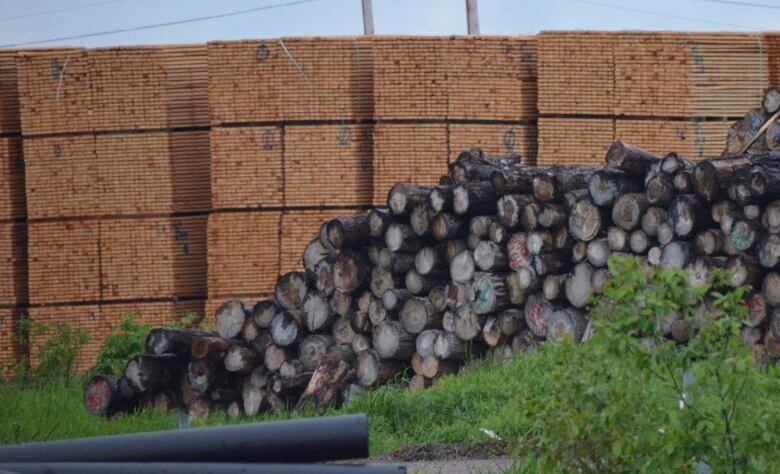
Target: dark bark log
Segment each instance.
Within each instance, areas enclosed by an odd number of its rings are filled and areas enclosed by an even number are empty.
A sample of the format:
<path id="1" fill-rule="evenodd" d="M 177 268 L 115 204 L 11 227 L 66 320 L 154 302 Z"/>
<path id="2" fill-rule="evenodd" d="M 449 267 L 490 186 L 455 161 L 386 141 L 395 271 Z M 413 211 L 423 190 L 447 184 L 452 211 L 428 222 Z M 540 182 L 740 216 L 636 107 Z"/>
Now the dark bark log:
<path id="1" fill-rule="evenodd" d="M 750 170 L 750 174 L 747 181 L 750 197 L 742 200 L 737 203 L 744 205 L 754 202 L 763 202 L 780 197 L 780 168 L 776 162 L 770 162 L 770 163 L 754 165 Z M 774 155 L 776 160 L 778 155 Z"/>
<path id="2" fill-rule="evenodd" d="M 479 238 L 484 239 L 488 237 L 490 226 L 494 223 L 499 222 L 498 217 L 494 215 L 483 215 L 481 216 L 476 216 L 471 218 L 469 222 L 469 232 Z"/>
<path id="3" fill-rule="evenodd" d="M 716 202 L 712 204 L 711 209 L 711 217 L 714 222 L 720 224 L 724 215 L 735 212 L 738 212 L 739 208 L 733 201 L 727 200 L 722 200 Z"/>
<path id="4" fill-rule="evenodd" d="M 562 206 L 553 204 L 547 204 L 542 207 L 541 211 L 538 215 L 538 223 L 541 227 L 549 229 L 550 228 L 557 228 L 567 226 L 568 216 L 565 210 Z"/>
<path id="5" fill-rule="evenodd" d="M 544 168 L 538 167 L 519 166 L 491 172 L 490 181 L 492 187 L 496 194 L 502 195 L 509 194 L 529 194 L 533 192 L 533 177 L 540 172 L 544 172 Z"/>
<path id="6" fill-rule="evenodd" d="M 693 161 L 685 159 L 675 152 L 671 152 L 662 158 L 660 165 L 660 171 L 669 175 L 673 175 L 680 171 L 693 169 L 695 165 Z"/>
<path id="7" fill-rule="evenodd" d="M 525 328 L 525 322 L 523 310 L 520 308 L 510 308 L 501 312 L 497 319 L 497 323 L 501 331 L 505 336 L 510 337 Z"/>
<path id="8" fill-rule="evenodd" d="M 537 202 L 531 202 L 523 207 L 520 216 L 520 222 L 521 228 L 527 231 L 535 230 L 540 226 L 539 221 L 539 216 L 541 213 L 542 208 Z"/>
<path id="9" fill-rule="evenodd" d="M 509 234 L 506 228 L 499 222 L 495 222 L 490 225 L 489 232 L 489 240 L 495 243 L 499 244 L 503 244 L 508 240 Z"/>
<path id="10" fill-rule="evenodd" d="M 198 337 L 217 336 L 216 332 L 193 329 L 161 328 L 151 330 L 147 337 L 145 345 L 147 353 L 152 354 L 174 353 L 175 354 L 186 355 L 190 353 L 193 338 Z"/>
<path id="11" fill-rule="evenodd" d="M 703 228 L 711 223 L 709 211 L 704 204 L 693 195 L 679 195 L 673 202 L 670 209 L 670 216 L 674 224 L 674 229 L 676 234 L 681 237 L 686 237 L 691 235 L 695 230 Z"/>
<path id="12" fill-rule="evenodd" d="M 498 197 L 488 182 L 470 182 L 468 183 L 460 183 L 455 185 L 452 192 L 453 196 L 453 211 L 458 215 L 472 215 L 489 213 L 494 211 Z"/>
<path id="13" fill-rule="evenodd" d="M 658 207 L 651 207 L 646 210 L 641 219 L 641 229 L 649 236 L 657 236 L 659 227 L 662 223 L 667 221 L 668 217 L 666 210 Z"/>
<path id="14" fill-rule="evenodd" d="M 780 108 L 780 88 L 773 87 L 766 90 L 762 99 L 762 107 L 767 114 L 771 115 L 777 112 Z"/>
<path id="15" fill-rule="evenodd" d="M 350 294 L 336 290 L 331 296 L 329 304 L 332 312 L 339 316 L 350 319 L 356 310 L 356 302 Z"/>
<path id="16" fill-rule="evenodd" d="M 450 274 L 451 278 L 455 283 L 464 284 L 470 282 L 473 276 L 475 265 L 472 252 L 468 250 L 464 250 L 455 257 L 450 265 Z"/>
<path id="17" fill-rule="evenodd" d="M 780 357 L 780 338 L 774 335 L 773 331 L 766 331 L 764 338 L 764 345 L 768 353 L 773 357 Z"/>
<path id="18" fill-rule="evenodd" d="M 361 288 L 368 278 L 370 267 L 368 260 L 363 254 L 353 251 L 346 250 L 336 260 L 334 267 L 334 283 L 337 290 L 350 294 L 355 291 Z"/>
<path id="19" fill-rule="evenodd" d="M 398 360 L 386 359 L 380 359 L 379 355 L 374 350 L 366 350 L 357 355 L 355 370 L 358 382 L 363 386 L 367 387 L 386 383 L 403 371 L 404 367 L 402 362 Z"/>
<path id="20" fill-rule="evenodd" d="M 514 354 L 533 354 L 536 350 L 540 341 L 530 330 L 522 330 L 513 337 L 511 345 Z"/>
<path id="21" fill-rule="evenodd" d="M 237 337 L 240 333 L 244 325 L 247 315 L 247 311 L 245 305 L 239 300 L 227 300 L 217 309 L 215 317 L 216 321 L 216 328 L 218 332 L 222 337 L 231 338 Z"/>
<path id="22" fill-rule="evenodd" d="M 587 320 L 583 312 L 570 308 L 564 308 L 553 312 L 548 320 L 547 339 L 553 339 L 567 336 L 572 338 L 576 343 L 581 341 L 587 324 Z"/>
<path id="23" fill-rule="evenodd" d="M 524 208 L 534 202 L 534 198 L 529 195 L 523 195 L 509 194 L 500 197 L 496 204 L 496 213 L 500 221 L 505 227 L 510 229 L 515 228 L 520 224 L 521 218 Z"/>
<path id="24" fill-rule="evenodd" d="M 312 376 L 308 385 L 295 406 L 296 412 L 306 409 L 322 410 L 336 403 L 338 396 L 353 374 L 354 357 L 345 360 L 344 352 L 340 351 L 339 346 L 335 346 L 323 359 Z"/>
<path id="25" fill-rule="evenodd" d="M 693 183 L 692 172 L 687 170 L 681 170 L 674 174 L 672 181 L 673 183 L 674 190 L 676 194 L 688 194 L 694 192 Z"/>
<path id="26" fill-rule="evenodd" d="M 349 319 L 341 317 L 335 321 L 331 330 L 331 334 L 336 344 L 352 344 L 353 337 L 356 334 L 352 327 Z"/>
<path id="27" fill-rule="evenodd" d="M 141 392 L 150 392 L 167 387 L 172 386 L 177 382 L 186 364 L 186 358 L 171 354 L 161 354 L 157 355 L 140 355 L 130 360 L 125 367 L 124 375 L 135 389 Z"/>
<path id="28" fill-rule="evenodd" d="M 326 249 L 329 255 L 333 256 L 338 254 L 339 250 L 332 246 L 328 237 L 327 232 L 327 226 L 328 222 L 326 221 L 321 224 L 318 235 L 319 240 L 324 249 Z"/>
<path id="29" fill-rule="evenodd" d="M 371 348 L 371 342 L 368 336 L 364 334 L 356 333 L 353 337 L 352 344 L 352 348 L 355 353 L 359 354 L 363 351 L 367 350 Z"/>
<path id="30" fill-rule="evenodd" d="M 553 252 L 541 253 L 533 256 L 533 268 L 536 274 L 540 277 L 549 274 L 560 273 L 567 270 L 571 265 L 571 256 L 568 252 L 558 251 Z"/>
<path id="31" fill-rule="evenodd" d="M 681 343 L 685 343 L 689 339 L 690 333 L 690 326 L 688 322 L 684 320 L 680 319 L 675 319 L 671 324 L 670 329 L 670 333 L 673 339 L 677 342 Z"/>
<path id="32" fill-rule="evenodd" d="M 474 252 L 473 258 L 477 267 L 484 271 L 490 271 L 494 272 L 505 271 L 509 269 L 508 259 L 504 248 L 490 241 L 481 241 Z"/>
<path id="33" fill-rule="evenodd" d="M 422 356 L 433 354 L 435 338 L 444 331 L 440 329 L 427 329 L 422 331 L 418 334 L 415 342 L 416 352 Z"/>
<path id="34" fill-rule="evenodd" d="M 696 195 L 703 201 L 708 202 L 712 202 L 721 197 L 725 188 L 729 185 L 740 170 L 745 169 L 751 165 L 750 159 L 743 157 L 738 158 L 733 158 L 713 159 L 700 161 L 695 167 L 693 173 L 693 184 Z"/>
<path id="35" fill-rule="evenodd" d="M 370 320 L 373 325 L 377 325 L 385 321 L 391 313 L 388 312 L 384 307 L 381 299 L 373 299 L 369 307 L 368 315 Z"/>
<path id="36" fill-rule="evenodd" d="M 337 316 L 331 311 L 329 299 L 324 295 L 314 292 L 309 292 L 306 297 L 303 307 L 305 314 L 305 323 L 307 328 L 310 332 L 325 331 L 329 330 L 332 326 Z"/>
<path id="37" fill-rule="evenodd" d="M 294 345 L 301 337 L 302 330 L 299 322 L 289 311 L 283 311 L 278 313 L 273 319 L 270 328 L 271 335 L 273 340 L 276 345 L 284 347 Z"/>
<path id="38" fill-rule="evenodd" d="M 388 209 L 374 209 L 369 212 L 368 217 L 369 236 L 373 238 L 382 238 L 387 228 L 394 221 Z"/>
<path id="39" fill-rule="evenodd" d="M 118 378 L 111 375 L 96 375 L 91 378 L 85 387 L 84 396 L 84 403 L 87 410 L 92 416 L 111 416 L 117 413 L 131 410 L 137 403 L 137 397 L 123 397 L 118 386 Z"/>
<path id="40" fill-rule="evenodd" d="M 660 265 L 666 267 L 670 267 L 685 268 L 692 259 L 693 257 L 692 247 L 689 242 L 677 241 L 673 241 L 663 247 L 660 261 Z"/>
<path id="41" fill-rule="evenodd" d="M 196 398 L 206 393 L 211 389 L 217 387 L 226 387 L 231 385 L 232 379 L 231 375 L 223 370 L 222 362 L 205 359 L 196 359 L 189 362 L 186 373 L 187 385 L 196 393 Z"/>
<path id="42" fill-rule="evenodd" d="M 765 268 L 775 268 L 780 262 L 780 237 L 776 234 L 770 234 L 762 239 L 758 244 L 756 251 L 756 256 L 760 265 Z"/>
<path id="43" fill-rule="evenodd" d="M 417 186 L 408 184 L 398 183 L 392 187 L 388 194 L 387 202 L 387 206 L 395 216 L 409 214 L 416 206 L 424 204 L 428 202 L 430 192 L 431 188 Z"/>
<path id="44" fill-rule="evenodd" d="M 398 252 L 392 252 L 388 249 L 384 248 L 378 252 L 377 265 L 384 270 L 396 274 L 402 275 L 414 268 L 415 258 L 416 253 Z"/>
<path id="45" fill-rule="evenodd" d="M 373 333 L 373 347 L 382 359 L 392 359 L 407 360 L 412 356 L 416 349 L 415 344 L 415 337 L 411 334 L 404 330 L 400 322 L 394 321 L 387 321 L 375 327 Z"/>
<path id="46" fill-rule="evenodd" d="M 568 224 L 570 233 L 577 239 L 583 241 L 589 241 L 596 237 L 602 229 L 606 228 L 609 223 L 609 219 L 603 210 L 597 206 L 589 199 L 583 199 L 576 202 L 571 211 Z"/>
<path id="47" fill-rule="evenodd" d="M 405 285 L 411 294 L 416 295 L 427 295 L 434 287 L 446 284 L 446 279 L 434 278 L 430 276 L 424 276 L 413 270 L 412 270 L 406 274 Z"/>
<path id="48" fill-rule="evenodd" d="M 234 340 L 217 336 L 201 336 L 193 338 L 190 346 L 191 352 L 191 356 L 196 359 L 220 360 L 224 357 L 228 350 L 235 342 Z"/>
<path id="49" fill-rule="evenodd" d="M 567 277 L 564 273 L 559 275 L 547 275 L 542 285 L 542 292 L 545 298 L 551 301 L 564 297 L 563 290 L 563 286 Z"/>
<path id="50" fill-rule="evenodd" d="M 509 275 L 492 273 L 479 273 L 475 275 L 473 286 L 475 296 L 475 300 L 473 304 L 473 310 L 478 314 L 486 314 L 500 311 L 510 306 L 509 291 L 507 287 L 506 277 Z"/>
<path id="51" fill-rule="evenodd" d="M 382 303 L 384 308 L 388 311 L 399 311 L 405 302 L 412 297 L 412 293 L 408 289 L 393 288 L 395 289 L 390 289 L 385 292 L 382 297 Z"/>
<path id="52" fill-rule="evenodd" d="M 437 313 L 433 308 L 427 298 L 411 298 L 404 303 L 399 315 L 399 319 L 404 330 L 409 333 L 414 335 L 418 334 L 424 330 L 441 326 L 441 313 Z"/>
<path id="53" fill-rule="evenodd" d="M 606 267 L 607 261 L 611 254 L 608 241 L 605 239 L 596 239 L 588 242 L 587 255 L 588 262 L 595 267 Z"/>
<path id="54" fill-rule="evenodd" d="M 305 247 L 303 255 L 303 261 L 305 270 L 309 272 L 313 272 L 316 265 L 330 254 L 328 250 L 317 238 L 313 240 Z"/>
<path id="55" fill-rule="evenodd" d="M 518 272 L 512 272 L 507 278 L 507 292 L 510 302 L 514 305 L 523 305 L 528 295 L 532 290 L 521 287 L 520 280 Z"/>
<path id="56" fill-rule="evenodd" d="M 467 221 L 454 215 L 447 213 L 440 213 L 433 218 L 431 228 L 433 237 L 437 240 L 454 239 L 465 237 L 467 233 L 468 229 Z M 422 246 L 421 244 L 418 249 Z"/>
<path id="57" fill-rule="evenodd" d="M 641 255 L 645 253 L 652 244 L 651 240 L 645 232 L 639 229 L 631 233 L 629 240 L 629 246 L 632 253 Z"/>
<path id="58" fill-rule="evenodd" d="M 443 331 L 437 335 L 434 341 L 433 354 L 438 358 L 442 360 L 462 360 L 466 357 L 467 351 L 467 346 L 466 342 L 458 337 L 454 332 Z"/>
<path id="59" fill-rule="evenodd" d="M 426 205 L 421 205 L 414 208 L 410 216 L 410 224 L 414 234 L 421 237 L 430 233 L 431 221 L 436 214 L 427 203 Z"/>
<path id="60" fill-rule="evenodd" d="M 430 192 L 428 203 L 429 206 L 434 213 L 448 212 L 452 211 L 452 194 L 453 186 L 438 186 Z"/>
<path id="61" fill-rule="evenodd" d="M 562 199 L 563 195 L 574 190 L 587 188 L 589 180 L 595 169 L 592 167 L 561 167 L 553 166 L 549 173 L 540 173 L 533 177 L 532 184 L 534 197 L 541 202 L 556 202 Z"/>
<path id="62" fill-rule="evenodd" d="M 420 241 L 412 229 L 410 225 L 402 223 L 392 223 L 389 227 L 385 234 L 385 246 L 392 252 L 416 252 L 421 246 Z"/>
<path id="63" fill-rule="evenodd" d="M 276 300 L 280 306 L 286 309 L 297 309 L 301 308 L 305 299 L 308 289 L 305 274 L 301 272 L 289 272 L 278 279 L 275 291 Z"/>
<path id="64" fill-rule="evenodd" d="M 646 211 L 649 206 L 647 198 L 644 194 L 636 193 L 631 194 L 625 194 L 619 197 L 612 209 L 612 221 L 618 226 L 628 231 L 634 230 L 639 226 L 642 216 Z"/>
<path id="65" fill-rule="evenodd" d="M 565 295 L 570 304 L 576 308 L 582 308 L 586 306 L 593 293 L 592 280 L 593 269 L 588 263 L 579 263 L 574 268 L 571 274 L 564 284 Z M 541 337 L 543 335 L 535 333 Z"/>
<path id="66" fill-rule="evenodd" d="M 759 266 L 755 258 L 751 256 L 741 255 L 735 255 L 728 258 L 725 265 L 725 269 L 728 270 L 731 276 L 730 281 L 730 285 L 734 288 L 745 285 L 749 285 L 755 287 L 760 283 L 761 271 Z M 780 297 L 776 300 L 768 297 L 765 292 L 765 297 L 768 303 L 773 306 L 780 303 Z M 764 288 L 767 288 L 767 282 L 769 274 L 764 280 Z"/>
<path id="67" fill-rule="evenodd" d="M 374 267 L 371 272 L 370 284 L 370 288 L 375 297 L 380 298 L 383 296 L 384 292 L 394 288 L 400 286 L 401 280 L 400 276 L 395 275 L 378 267 Z"/>
<path id="68" fill-rule="evenodd" d="M 435 287 L 430 290 L 428 294 L 428 299 L 435 311 L 441 313 L 447 309 L 447 299 L 449 290 L 448 288 L 448 284 L 444 284 Z"/>
<path id="69" fill-rule="evenodd" d="M 422 275 L 443 276 L 447 274 L 449 267 L 446 254 L 446 245 L 438 245 L 434 247 L 423 247 L 415 254 L 414 267 L 417 272 Z"/>
<path id="70" fill-rule="evenodd" d="M 224 359 L 224 367 L 229 372 L 241 374 L 245 374 L 249 373 L 257 366 L 260 361 L 256 353 L 252 350 L 246 347 L 235 344 L 228 349 Z"/>
<path id="71" fill-rule="evenodd" d="M 718 254 L 723 250 L 724 235 L 720 230 L 714 229 L 708 229 L 697 234 L 694 243 L 695 249 L 698 254 L 710 256 Z M 780 252 L 780 246 L 778 247 L 778 251 Z M 780 245 L 780 241 L 777 242 Z M 780 256 L 779 252 L 778 257 Z"/>
<path id="72" fill-rule="evenodd" d="M 649 204 L 654 206 L 665 207 L 670 204 L 675 195 L 675 189 L 673 180 L 668 175 L 661 174 L 653 177 L 647 183 L 645 195 Z"/>
<path id="73" fill-rule="evenodd" d="M 252 318 L 259 327 L 264 328 L 268 328 L 273 318 L 279 310 L 279 308 L 273 300 L 261 300 L 255 304 L 252 310 Z"/>
<path id="74" fill-rule="evenodd" d="M 630 176 L 620 170 L 610 169 L 602 169 L 594 172 L 591 176 L 588 182 L 588 191 L 591 198 L 596 205 L 604 207 L 611 207 L 619 197 L 624 194 L 641 192 L 644 188 L 641 178 Z"/>
<path id="75" fill-rule="evenodd" d="M 314 334 L 308 336 L 301 341 L 298 350 L 298 359 L 304 369 L 311 371 L 315 370 L 330 348 L 335 345 L 335 341 L 331 336 L 320 334 Z"/>
<path id="76" fill-rule="evenodd" d="M 448 240 L 438 245 L 444 245 L 445 250 L 444 254 L 446 258 L 447 265 L 449 266 L 457 255 L 468 248 L 466 244 L 465 240 L 457 239 L 452 240 Z"/>
<path id="77" fill-rule="evenodd" d="M 325 296 L 331 295 L 335 288 L 333 276 L 333 259 L 329 257 L 322 260 L 316 265 L 314 273 L 315 289 L 320 293 Z"/>
<path id="78" fill-rule="evenodd" d="M 615 141 L 610 147 L 607 152 L 605 159 L 607 168 L 619 169 L 631 175 L 638 176 L 645 176 L 652 166 L 658 164 L 661 159 L 658 155 L 653 154 L 619 141 Z"/>
<path id="79" fill-rule="evenodd" d="M 353 216 L 335 218 L 327 223 L 327 233 L 329 242 L 334 248 L 339 249 L 343 247 L 357 246 L 362 245 L 370 238 L 370 232 L 367 213 Z"/>
<path id="80" fill-rule="evenodd" d="M 541 338 L 546 337 L 549 319 L 554 310 L 553 306 L 549 301 L 544 298 L 542 294 L 535 293 L 528 296 L 525 304 L 524 313 L 526 325 L 534 336 Z"/>

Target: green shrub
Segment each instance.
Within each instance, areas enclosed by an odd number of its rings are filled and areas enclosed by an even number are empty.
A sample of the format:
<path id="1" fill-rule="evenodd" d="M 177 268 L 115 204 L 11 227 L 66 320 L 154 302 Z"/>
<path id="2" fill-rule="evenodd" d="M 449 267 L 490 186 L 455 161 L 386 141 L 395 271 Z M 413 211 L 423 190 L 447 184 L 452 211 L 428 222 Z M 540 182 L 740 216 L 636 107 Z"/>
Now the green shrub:
<path id="1" fill-rule="evenodd" d="M 35 334 L 39 336 L 47 336 L 44 342 L 36 348 L 29 347 L 28 338 L 21 339 L 32 351 L 37 351 L 38 365 L 32 370 L 28 372 L 21 368 L 19 380 L 22 383 L 29 383 L 35 381 L 46 382 L 54 380 L 63 380 L 67 382 L 71 380 L 75 374 L 77 357 L 89 338 L 89 334 L 81 328 L 75 329 L 67 322 L 61 322 L 50 324 L 34 321 L 25 316 L 21 320 L 19 324 L 21 334 Z"/>
<path id="2" fill-rule="evenodd" d="M 137 323 L 136 319 L 142 316 L 138 313 L 127 312 L 117 328 L 107 335 L 98 353 L 96 364 L 91 370 L 92 373 L 119 375 L 123 373 L 125 366 L 129 360 L 144 352 L 146 339 L 151 330 L 149 326 Z"/>
<path id="3" fill-rule="evenodd" d="M 567 340 L 549 344 L 543 350 L 556 361 L 549 368 L 549 379 L 556 389 L 545 393 L 531 393 L 522 403 L 526 415 L 535 421 L 535 432 L 521 444 L 526 453 L 536 457 L 542 470 L 590 472 L 692 472 L 705 463 L 714 472 L 778 471 L 776 438 L 780 431 L 780 384 L 772 369 L 763 372 L 755 367 L 740 340 L 740 323 L 746 311 L 743 302 L 745 288 L 723 291 L 725 275 L 713 271 L 709 282 L 698 288 L 690 288 L 686 271 L 658 268 L 650 276 L 635 258 L 614 258 L 608 263 L 612 278 L 605 287 L 603 297 L 593 301 L 590 315 L 596 335 L 582 346 Z M 689 344 L 679 345 L 657 332 L 656 320 L 671 314 L 689 324 Z M 694 310 L 709 296 L 715 309 L 709 316 L 697 315 Z"/>

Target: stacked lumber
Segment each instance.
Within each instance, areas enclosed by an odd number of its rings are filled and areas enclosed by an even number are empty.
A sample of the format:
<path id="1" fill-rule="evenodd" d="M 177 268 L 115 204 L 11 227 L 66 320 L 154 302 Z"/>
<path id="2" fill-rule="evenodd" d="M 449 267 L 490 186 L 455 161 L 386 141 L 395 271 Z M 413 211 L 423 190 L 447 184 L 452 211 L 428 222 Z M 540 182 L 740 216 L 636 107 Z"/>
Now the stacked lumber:
<path id="1" fill-rule="evenodd" d="M 449 162 L 455 161 L 460 150 L 475 148 L 480 148 L 486 153 L 493 155 L 508 154 L 516 153 L 525 157 L 531 157 L 536 156 L 537 128 L 535 124 L 486 124 L 450 123 L 448 127 L 449 145 Z"/>
<path id="2" fill-rule="evenodd" d="M 23 336 L 18 327 L 18 322 L 25 312 L 20 308 L 6 308 L 0 307 L 0 378 L 7 379 L 11 378 L 15 375 L 17 367 L 26 355 L 24 346 L 21 342 Z"/>
<path id="3" fill-rule="evenodd" d="M 595 155 L 587 145 L 578 151 L 579 136 L 564 133 L 568 129 L 577 129 L 584 136 L 606 133 L 605 121 L 613 121 L 613 140 L 623 140 L 660 155 L 671 149 L 689 158 L 701 159 L 719 153 L 723 148 L 722 136 L 729 123 L 759 101 L 764 90 L 772 84 L 773 52 L 769 35 L 741 33 L 583 32 L 544 32 L 539 35 L 539 110 L 545 119 L 539 122 L 539 164 L 564 163 L 596 164 L 605 150 L 599 149 Z M 565 156 L 558 153 L 563 149 L 570 151 Z"/>

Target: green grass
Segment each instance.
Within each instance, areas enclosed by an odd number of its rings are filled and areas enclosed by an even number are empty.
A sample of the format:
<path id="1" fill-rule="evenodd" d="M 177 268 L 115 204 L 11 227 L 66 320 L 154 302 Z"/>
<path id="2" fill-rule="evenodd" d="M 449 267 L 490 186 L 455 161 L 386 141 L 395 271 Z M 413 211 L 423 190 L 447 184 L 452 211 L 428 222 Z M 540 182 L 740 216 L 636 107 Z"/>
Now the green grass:
<path id="1" fill-rule="evenodd" d="M 518 401 L 530 390 L 544 389 L 545 359 L 543 355 L 535 357 L 519 357 L 508 363 L 485 360 L 471 362 L 458 376 L 448 376 L 432 388 L 418 392 L 410 392 L 398 384 L 382 387 L 368 393 L 343 409 L 331 410 L 326 414 L 353 413 L 367 413 L 369 418 L 372 454 L 382 453 L 410 443 L 431 442 L 481 442 L 489 439 L 480 429 L 485 428 L 495 431 L 501 438 L 510 442 L 524 436 L 531 427 L 518 408 Z M 0 443 L 36 441 L 171 429 L 177 428 L 178 416 L 147 411 L 105 419 L 89 416 L 82 405 L 82 387 L 80 383 L 53 382 L 28 388 L 21 388 L 11 384 L 0 387 Z M 288 414 L 270 415 L 233 421 L 221 413 L 215 413 L 207 421 L 194 423 L 207 426 L 243 422 L 288 418 Z"/>

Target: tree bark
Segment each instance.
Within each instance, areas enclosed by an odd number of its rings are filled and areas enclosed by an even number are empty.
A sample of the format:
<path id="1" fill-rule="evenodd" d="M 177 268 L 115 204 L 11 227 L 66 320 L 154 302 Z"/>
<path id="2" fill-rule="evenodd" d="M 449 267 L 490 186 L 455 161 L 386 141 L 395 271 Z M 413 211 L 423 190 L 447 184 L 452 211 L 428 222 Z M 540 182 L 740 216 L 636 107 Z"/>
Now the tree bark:
<path id="1" fill-rule="evenodd" d="M 532 180 L 533 194 L 537 200 L 544 203 L 555 202 L 559 201 L 565 193 L 578 189 L 582 189 L 587 187 L 590 178 L 594 171 L 594 167 L 553 167 L 549 173 L 536 174 Z"/>
<path id="2" fill-rule="evenodd" d="M 193 338 L 190 346 L 191 352 L 191 356 L 196 359 L 200 359 L 219 360 L 223 359 L 228 350 L 235 342 L 234 340 L 217 336 L 199 336 Z"/>
<path id="3" fill-rule="evenodd" d="M 147 337 L 145 345 L 147 354 L 159 354 L 170 353 L 182 355 L 186 355 L 190 353 L 193 339 L 199 337 L 218 336 L 215 332 L 192 329 L 164 328 L 160 328 L 151 330 Z"/>
<path id="4" fill-rule="evenodd" d="M 186 359 L 173 354 L 161 354 L 157 355 L 140 355 L 130 360 L 125 367 L 124 375 L 135 389 L 141 392 L 150 392 L 170 386 L 177 382 L 181 374 L 186 363 Z"/>
<path id="5" fill-rule="evenodd" d="M 323 359 L 313 374 L 308 385 L 298 401 L 294 411 L 298 412 L 304 409 L 322 410 L 335 404 L 342 390 L 354 373 L 353 369 L 354 359 L 345 358 L 345 353 L 335 346 Z"/>
<path id="6" fill-rule="evenodd" d="M 428 202 L 430 192 L 431 188 L 417 186 L 409 184 L 398 183 L 392 187 L 388 194 L 387 202 L 387 206 L 393 214 L 397 216 L 409 214 L 415 207 L 424 204 Z"/>
<path id="7" fill-rule="evenodd" d="M 334 267 L 334 284 L 337 290 L 349 294 L 361 288 L 368 277 L 370 266 L 366 258 L 363 254 L 353 251 L 348 250 L 343 252 L 336 260 Z"/>
<path id="8" fill-rule="evenodd" d="M 427 203 L 423 205 L 420 205 L 414 208 L 410 216 L 410 225 L 415 235 L 422 237 L 430 233 L 431 221 L 436 214 Z"/>
<path id="9" fill-rule="evenodd" d="M 262 300 L 255 304 L 252 310 L 252 317 L 257 325 L 261 328 L 269 328 L 273 318 L 279 310 L 279 308 L 273 300 Z"/>
<path id="10" fill-rule="evenodd" d="M 489 213 L 494 211 L 498 197 L 489 183 L 483 182 L 469 182 L 467 183 L 458 183 L 453 188 L 453 211 L 458 215 L 472 215 Z"/>
<path id="11" fill-rule="evenodd" d="M 374 209 L 369 212 L 368 217 L 369 236 L 372 238 L 382 238 L 388 227 L 394 221 L 388 209 Z"/>
<path id="12" fill-rule="evenodd" d="M 368 214 L 360 214 L 352 216 L 335 218 L 327 223 L 327 233 L 329 242 L 334 248 L 339 249 L 343 247 L 361 246 L 367 241 L 371 234 L 368 222 Z"/>
<path id="13" fill-rule="evenodd" d="M 331 336 L 320 334 L 312 334 L 302 340 L 298 348 L 298 359 L 304 369 L 311 371 L 315 370 L 330 348 L 335 345 L 335 341 Z"/>
<path id="14" fill-rule="evenodd" d="M 229 372 L 241 374 L 246 374 L 251 372 L 256 367 L 259 362 L 259 358 L 255 352 L 247 347 L 236 344 L 233 344 L 228 350 L 223 360 L 225 369 Z"/>
<path id="15" fill-rule="evenodd" d="M 630 175 L 642 177 L 647 174 L 651 167 L 658 164 L 662 158 L 656 155 L 624 143 L 620 141 L 616 141 L 610 147 L 607 152 L 605 160 L 607 168 L 619 169 Z"/>
<path id="16" fill-rule="evenodd" d="M 280 306 L 288 310 L 292 310 L 301 308 L 304 302 L 308 289 L 305 274 L 301 272 L 290 272 L 278 278 L 275 290 L 276 300 Z"/>

